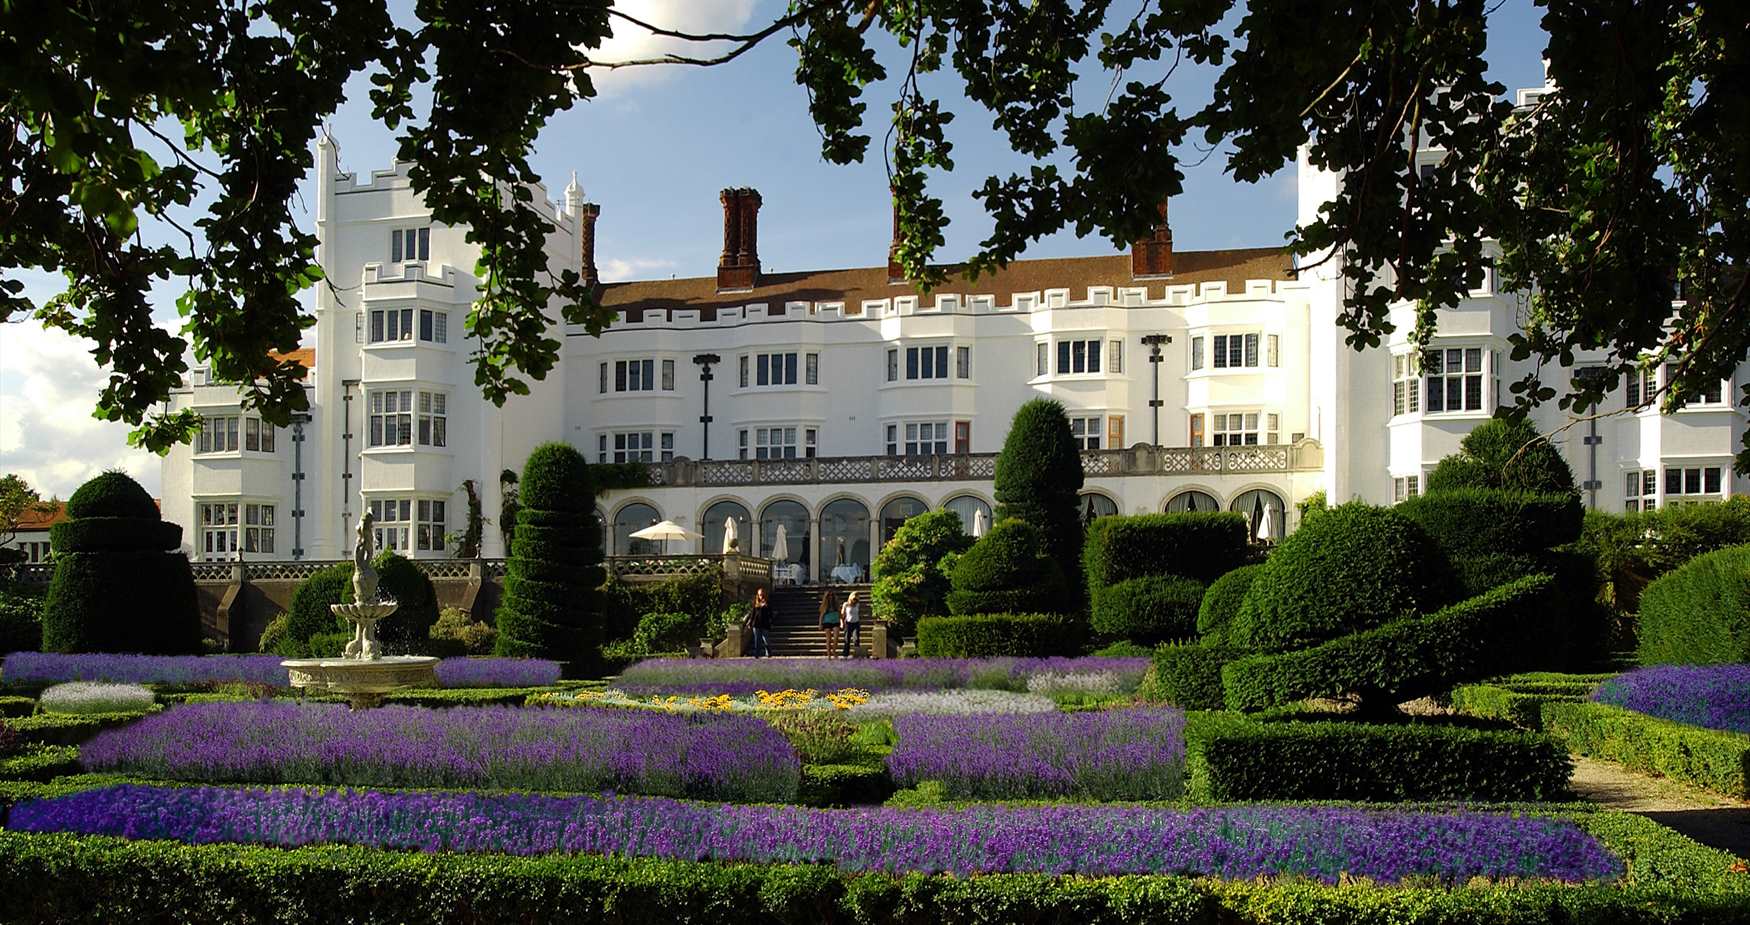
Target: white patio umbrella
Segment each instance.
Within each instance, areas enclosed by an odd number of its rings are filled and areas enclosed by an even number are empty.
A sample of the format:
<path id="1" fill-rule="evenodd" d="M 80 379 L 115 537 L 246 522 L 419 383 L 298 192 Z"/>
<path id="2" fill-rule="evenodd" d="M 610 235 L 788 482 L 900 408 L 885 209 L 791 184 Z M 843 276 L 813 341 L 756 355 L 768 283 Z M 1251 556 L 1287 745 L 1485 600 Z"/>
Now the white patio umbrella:
<path id="1" fill-rule="evenodd" d="M 988 520 L 986 512 L 983 508 L 977 508 L 974 514 L 971 532 L 972 537 L 976 539 L 983 537 L 988 529 Z"/>
<path id="2" fill-rule="evenodd" d="M 1261 541 L 1270 542 L 1276 540 L 1275 527 L 1279 509 L 1274 503 L 1264 506 L 1262 515 L 1256 535 Z"/>
<path id="3" fill-rule="evenodd" d="M 738 530 L 736 521 L 733 516 L 728 516 L 725 522 L 722 549 L 723 554 L 729 554 L 736 546 L 738 542 Z"/>
<path id="4" fill-rule="evenodd" d="M 671 521 L 666 520 L 630 534 L 634 538 L 664 542 L 664 552 L 668 552 L 666 545 L 669 540 L 697 540 L 703 538 L 702 534 L 691 531 Z"/>
<path id="5" fill-rule="evenodd" d="M 774 561 L 782 563 L 787 561 L 789 556 L 787 530 L 783 524 L 778 524 L 771 557 Z"/>

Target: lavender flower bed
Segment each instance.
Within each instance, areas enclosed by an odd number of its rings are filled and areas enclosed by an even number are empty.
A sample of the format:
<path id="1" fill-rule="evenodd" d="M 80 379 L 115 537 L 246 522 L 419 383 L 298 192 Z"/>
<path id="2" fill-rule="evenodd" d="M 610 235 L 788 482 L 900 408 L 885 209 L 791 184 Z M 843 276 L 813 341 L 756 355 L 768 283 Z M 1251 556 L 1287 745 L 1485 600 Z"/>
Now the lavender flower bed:
<path id="1" fill-rule="evenodd" d="M 886 763 L 895 781 L 905 787 L 926 780 L 942 782 L 951 798 L 1010 798 L 1072 795 L 1096 799 L 1168 799 L 1182 791 L 1184 752 L 1184 713 L 1171 708 L 1133 708 L 1090 712 L 962 716 L 913 714 L 894 719 L 898 742 Z"/>
<path id="2" fill-rule="evenodd" d="M 233 683 L 256 684 L 282 688 L 288 686 L 288 672 L 281 667 L 282 657 L 273 655 L 213 656 L 155 656 L 116 654 L 72 654 L 20 652 L 7 655 L 0 681 L 13 686 L 31 686 L 72 681 L 96 681 L 187 687 Z M 546 659 L 444 658 L 436 668 L 439 684 L 448 688 L 479 687 L 528 687 L 553 685 L 560 677 L 560 664 Z"/>
<path id="3" fill-rule="evenodd" d="M 632 694 L 689 693 L 744 695 L 760 690 L 859 688 L 865 690 L 981 688 L 1025 692 L 1032 677 L 1111 673 L 1119 690 L 1134 690 L 1149 667 L 1150 658 L 1052 658 L 923 659 L 830 661 L 811 659 L 711 660 L 653 659 L 627 667 L 614 686 Z"/>
<path id="4" fill-rule="evenodd" d="M 735 716 L 687 716 L 628 710 L 538 710 L 509 707 L 459 707 L 437 710 L 396 705 L 356 713 L 339 704 L 255 703 L 186 704 L 94 737 L 80 751 L 85 768 L 186 781 L 333 784 L 362 786 L 485 787 L 564 791 L 606 790 L 736 800 L 787 800 L 795 798 L 800 771 L 798 758 L 782 734 L 758 718 Z"/>
<path id="5" fill-rule="evenodd" d="M 1676 722 L 1712 729 L 1750 734 L 1750 663 L 1705 666 L 1659 666 L 1635 670 L 1604 682 L 1594 694 L 1594 700 Z"/>
<path id="6" fill-rule="evenodd" d="M 985 873 L 1169 874 L 1243 879 L 1297 875 L 1330 883 L 1352 876 L 1388 883 L 1431 878 L 1455 886 L 1477 877 L 1583 881 L 1617 879 L 1625 867 L 1595 839 L 1568 822 L 1515 815 L 1264 806 L 1181 810 L 1134 807 L 974 807 L 934 810 L 815 810 L 796 807 L 701 804 L 642 797 L 558 797 L 523 794 L 433 793 L 123 785 L 19 804 L 10 813 L 9 829 L 34 832 L 73 832 L 200 843 L 233 842 L 282 846 L 340 843 L 419 850 L 533 855 L 557 852 L 771 863 L 827 863 L 849 871 Z"/>

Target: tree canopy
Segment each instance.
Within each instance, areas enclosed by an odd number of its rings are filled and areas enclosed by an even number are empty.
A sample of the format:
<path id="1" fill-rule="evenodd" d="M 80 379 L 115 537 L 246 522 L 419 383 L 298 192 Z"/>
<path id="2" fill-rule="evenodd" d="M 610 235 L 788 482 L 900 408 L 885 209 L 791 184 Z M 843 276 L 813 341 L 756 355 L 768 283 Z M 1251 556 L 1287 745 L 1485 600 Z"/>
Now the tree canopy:
<path id="1" fill-rule="evenodd" d="M 0 279 L 0 317 L 32 316 L 86 338 L 113 372 L 96 413 L 136 424 L 135 441 L 156 450 L 188 437 L 194 415 L 153 410 L 185 371 L 185 340 L 152 325 L 146 293 L 153 281 L 185 280 L 179 304 L 194 351 L 221 380 L 249 383 L 245 403 L 278 423 L 306 402 L 295 367 L 270 359 L 311 323 L 296 294 L 320 280 L 312 236 L 293 227 L 289 210 L 321 122 L 336 110 L 349 75 L 370 72 L 375 115 L 400 134 L 400 154 L 437 222 L 470 227 L 482 292 L 469 318 L 478 387 L 500 403 L 557 363 L 549 305 L 567 322 L 598 332 L 610 319 L 575 272 L 548 272 L 527 153 L 549 118 L 593 93 L 592 72 L 644 65 L 722 65 L 777 35 L 790 42 L 827 161 L 862 161 L 879 130 L 901 227 L 900 264 L 924 286 L 947 278 L 936 258 L 947 219 L 930 181 L 954 166 L 945 128 L 956 115 L 926 90 L 928 74 L 947 70 L 1031 169 L 986 179 L 977 193 L 995 228 L 960 270 L 977 274 L 1016 258 L 1037 238 L 1067 228 L 1124 245 L 1145 235 L 1183 180 L 1182 163 L 1215 145 L 1238 180 L 1258 181 L 1304 154 L 1312 165 L 1340 173 L 1336 197 L 1289 241 L 1308 263 L 1342 252 L 1348 342 L 1359 350 L 1389 335 L 1393 306 L 1415 305 L 1419 343 L 1434 334 L 1437 308 L 1455 305 L 1492 269 L 1502 289 L 1529 293 L 1512 349 L 1533 371 L 1511 385 L 1519 411 L 1546 400 L 1586 415 L 1636 366 L 1669 361 L 1677 374 L 1645 400 L 1673 407 L 1710 389 L 1745 357 L 1750 227 L 1750 30 L 1738 5 L 1675 0 L 1540 0 L 1554 91 L 1518 111 L 1485 75 L 1486 0 L 1161 0 L 1117 7 L 1109 0 L 794 0 L 779 18 L 748 34 L 688 34 L 685 23 L 642 23 L 607 0 L 419 1 L 412 26 L 397 26 L 380 0 L 163 0 L 149 5 L 20 1 L 0 6 L 0 114 L 9 148 L 0 162 L 0 266 L 65 273 L 66 291 L 37 303 L 16 279 Z M 633 61 L 600 60 L 597 51 L 612 28 L 647 28 L 702 50 Z M 148 243 L 140 227 L 196 200 L 213 197 L 198 225 L 206 244 Z M 1164 79 L 1185 61 L 1216 72 L 1208 104 L 1182 105 Z M 1108 99 L 1078 112 L 1071 88 L 1091 68 L 1112 76 Z M 1602 351 L 1606 376 L 1545 381 L 1580 350 Z M 867 87 L 902 74 L 887 119 L 867 119 Z M 415 88 L 432 99 L 416 113 Z"/>

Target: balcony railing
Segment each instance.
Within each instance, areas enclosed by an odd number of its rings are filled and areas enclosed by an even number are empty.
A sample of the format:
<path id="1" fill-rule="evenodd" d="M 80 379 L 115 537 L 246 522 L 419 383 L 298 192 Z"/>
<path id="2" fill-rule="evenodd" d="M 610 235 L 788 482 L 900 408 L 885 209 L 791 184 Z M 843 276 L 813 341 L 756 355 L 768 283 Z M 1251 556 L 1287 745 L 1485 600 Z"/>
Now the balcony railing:
<path id="1" fill-rule="evenodd" d="M 831 457 L 753 460 L 682 460 L 647 465 L 649 486 L 709 487 L 889 482 L 992 480 L 998 453 L 977 454 Z M 1322 449 L 1316 440 L 1303 440 L 1293 444 L 1223 447 L 1157 447 L 1141 445 L 1127 449 L 1086 451 L 1082 455 L 1083 472 L 1087 477 L 1250 474 L 1319 470 L 1323 466 Z"/>

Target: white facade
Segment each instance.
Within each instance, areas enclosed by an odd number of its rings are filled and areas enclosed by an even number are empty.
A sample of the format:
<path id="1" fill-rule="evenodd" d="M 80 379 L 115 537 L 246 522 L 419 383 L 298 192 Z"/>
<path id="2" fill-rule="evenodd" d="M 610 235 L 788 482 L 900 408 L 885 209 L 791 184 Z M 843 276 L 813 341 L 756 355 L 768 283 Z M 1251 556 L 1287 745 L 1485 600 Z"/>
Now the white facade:
<path id="1" fill-rule="evenodd" d="M 400 169 L 354 179 L 327 143 L 320 146 L 317 218 L 321 262 L 331 284 L 318 287 L 310 418 L 298 443 L 282 428 L 269 449 L 238 408 L 235 388 L 191 382 L 173 401 L 217 420 L 208 443 L 175 449 L 164 464 L 164 516 L 183 525 L 190 554 L 210 558 L 340 558 L 363 499 L 377 508 L 385 544 L 422 558 L 450 555 L 441 537 L 466 525 L 465 480 L 474 482 L 486 520 L 483 555 L 502 556 L 500 471 L 519 468 L 535 444 L 565 438 L 594 462 L 647 462 L 651 487 L 611 492 L 598 502 L 613 554 L 650 552 L 625 534 L 665 518 L 706 534 L 689 552 L 720 552 L 724 515 L 736 516 L 743 549 L 768 554 L 782 523 L 792 562 L 809 578 L 825 578 L 842 562 L 866 567 L 872 550 L 911 512 L 950 505 L 971 524 L 975 508 L 992 506 L 990 465 L 1018 405 L 1040 395 L 1063 401 L 1085 446 L 1086 492 L 1097 513 L 1216 507 L 1268 513 L 1270 534 L 1294 529 L 1294 504 L 1314 493 L 1385 504 L 1418 492 L 1428 471 L 1509 396 L 1502 389 L 1524 372 L 1508 356 L 1522 300 L 1486 287 L 1438 319 L 1442 371 L 1414 369 L 1408 305 L 1393 314 L 1399 331 L 1385 347 L 1359 352 L 1345 346 L 1336 261 L 1297 274 L 1277 249 L 1174 253 L 1164 223 L 1148 260 L 1139 254 L 1018 262 L 996 275 L 924 295 L 883 267 L 759 276 L 756 194 L 749 213 L 725 190 L 725 254 L 719 276 L 605 285 L 598 292 L 620 319 L 600 336 L 564 330 L 561 364 L 528 395 L 494 409 L 474 388 L 463 324 L 475 291 L 474 252 L 459 229 L 432 226 Z M 1662 416 L 1655 409 L 1574 426 L 1551 404 L 1535 420 L 1565 452 L 1590 504 L 1605 511 L 1727 497 L 1750 489 L 1730 468 L 1746 419 L 1731 403 L 1742 372 L 1712 402 Z M 593 209 L 573 183 L 558 207 L 535 195 L 552 219 L 552 263 L 593 275 Z M 1334 192 L 1333 178 L 1303 167 L 1299 181 L 1303 220 Z M 700 357 L 712 355 L 708 454 Z M 1145 335 L 1168 335 L 1154 363 Z"/>

